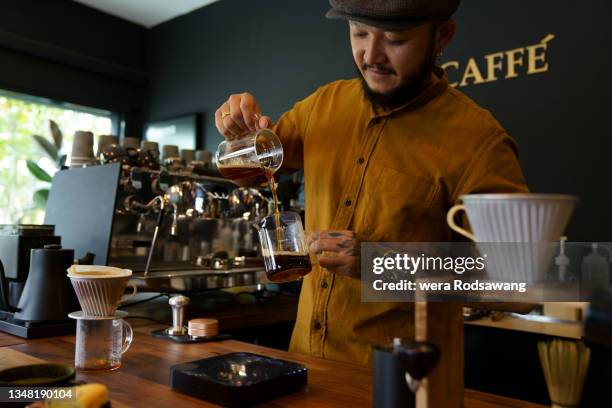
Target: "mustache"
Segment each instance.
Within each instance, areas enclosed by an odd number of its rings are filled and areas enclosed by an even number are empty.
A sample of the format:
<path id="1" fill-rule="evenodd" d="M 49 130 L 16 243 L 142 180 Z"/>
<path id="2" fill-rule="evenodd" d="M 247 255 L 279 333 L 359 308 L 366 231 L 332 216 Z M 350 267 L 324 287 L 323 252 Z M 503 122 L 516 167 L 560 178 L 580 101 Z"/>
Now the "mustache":
<path id="1" fill-rule="evenodd" d="M 381 71 L 387 74 L 397 75 L 396 71 L 393 69 L 384 65 L 374 64 L 371 65 L 366 63 L 363 63 L 362 68 L 363 72 L 369 69 L 375 69 L 379 71 Z"/>

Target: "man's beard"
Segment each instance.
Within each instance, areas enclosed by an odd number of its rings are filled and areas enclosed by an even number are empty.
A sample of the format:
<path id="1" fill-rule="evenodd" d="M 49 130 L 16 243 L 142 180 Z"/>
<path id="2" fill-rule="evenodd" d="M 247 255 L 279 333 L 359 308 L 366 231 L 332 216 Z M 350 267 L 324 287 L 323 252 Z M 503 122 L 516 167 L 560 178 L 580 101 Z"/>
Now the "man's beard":
<path id="1" fill-rule="evenodd" d="M 367 99 L 373 104 L 375 108 L 380 108 L 383 110 L 390 110 L 400 106 L 408 102 L 420 94 L 428 83 L 435 66 L 435 56 L 433 52 L 433 47 L 429 48 L 427 57 L 415 75 L 414 75 L 403 85 L 384 93 L 374 91 L 369 86 L 361 71 L 355 64 L 355 67 L 359 75 L 364 93 Z M 372 67 L 389 71 L 388 67 L 373 65 L 375 66 L 369 66 L 365 62 L 361 69 L 365 72 L 368 67 Z"/>

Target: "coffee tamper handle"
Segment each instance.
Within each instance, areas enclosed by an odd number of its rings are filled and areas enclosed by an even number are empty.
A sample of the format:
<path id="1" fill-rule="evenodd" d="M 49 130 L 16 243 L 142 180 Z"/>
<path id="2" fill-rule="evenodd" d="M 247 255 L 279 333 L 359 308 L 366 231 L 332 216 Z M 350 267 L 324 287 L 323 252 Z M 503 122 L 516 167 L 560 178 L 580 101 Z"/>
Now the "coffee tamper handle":
<path id="1" fill-rule="evenodd" d="M 183 335 L 187 333 L 184 326 L 185 316 L 185 312 L 184 314 L 185 307 L 189 302 L 189 298 L 185 296 L 179 295 L 178 296 L 174 296 L 169 299 L 169 303 L 172 309 L 173 327 L 168 329 L 168 334 L 173 335 Z"/>

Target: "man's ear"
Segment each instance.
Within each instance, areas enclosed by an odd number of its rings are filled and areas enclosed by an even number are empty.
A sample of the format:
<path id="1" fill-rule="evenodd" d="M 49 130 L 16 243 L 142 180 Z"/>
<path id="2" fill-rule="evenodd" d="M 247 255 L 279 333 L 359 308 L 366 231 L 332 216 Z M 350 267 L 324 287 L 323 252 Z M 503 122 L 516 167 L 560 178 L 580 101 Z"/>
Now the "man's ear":
<path id="1" fill-rule="evenodd" d="M 436 54 L 441 53 L 454 36 L 456 29 L 456 23 L 453 19 L 449 19 L 449 20 L 441 22 L 438 26 L 436 30 Z"/>

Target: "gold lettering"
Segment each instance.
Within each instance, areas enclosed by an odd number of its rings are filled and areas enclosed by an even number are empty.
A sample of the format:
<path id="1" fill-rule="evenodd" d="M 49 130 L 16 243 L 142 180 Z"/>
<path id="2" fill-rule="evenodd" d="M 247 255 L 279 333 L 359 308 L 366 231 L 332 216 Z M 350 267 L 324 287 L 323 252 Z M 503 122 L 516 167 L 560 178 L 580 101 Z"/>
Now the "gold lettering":
<path id="1" fill-rule="evenodd" d="M 455 70 L 459 70 L 460 65 L 458 61 L 449 61 L 441 65 L 441 68 L 445 70 L 446 72 L 450 68 L 454 68 Z M 453 87 L 457 87 L 459 84 L 459 82 L 453 82 L 448 84 Z M 448 71 L 447 74 L 448 76 Z"/>
<path id="2" fill-rule="evenodd" d="M 548 63 L 546 61 L 546 54 L 548 43 L 556 37 L 552 34 L 549 34 L 538 44 L 526 47 L 528 54 L 528 67 L 527 74 L 529 75 L 541 73 L 548 71 L 549 67 Z M 538 62 L 543 62 L 543 64 L 538 66 Z"/>
<path id="3" fill-rule="evenodd" d="M 484 56 L 487 62 L 487 70 L 488 74 L 486 80 L 483 82 L 493 82 L 497 80 L 496 71 L 503 69 L 503 60 L 504 52 L 498 52 Z"/>
<path id="4" fill-rule="evenodd" d="M 486 64 L 486 79 L 483 75 L 483 71 L 481 71 L 476 58 L 469 58 L 464 71 L 462 67 L 461 61 L 448 61 L 440 66 L 447 71 L 457 71 L 462 81 L 450 83 L 452 87 L 464 87 L 472 84 L 476 85 L 498 81 L 503 75 L 503 79 L 513 79 L 525 74 L 529 75 L 547 72 L 549 69 L 549 64 L 547 60 L 548 43 L 556 38 L 554 34 L 547 34 L 538 44 L 492 53 L 484 56 Z"/>
<path id="5" fill-rule="evenodd" d="M 468 79 L 473 78 L 474 80 L 473 84 L 480 84 L 485 82 L 476 62 L 475 58 L 470 58 L 467 65 L 466 69 L 461 82 L 459 86 L 461 87 L 469 85 Z"/>
<path id="6" fill-rule="evenodd" d="M 523 66 L 523 60 L 524 48 L 519 48 L 511 50 L 505 52 L 506 57 L 507 61 L 507 73 L 505 77 L 507 79 L 515 78 L 519 76 L 516 70 L 516 66 Z"/>

